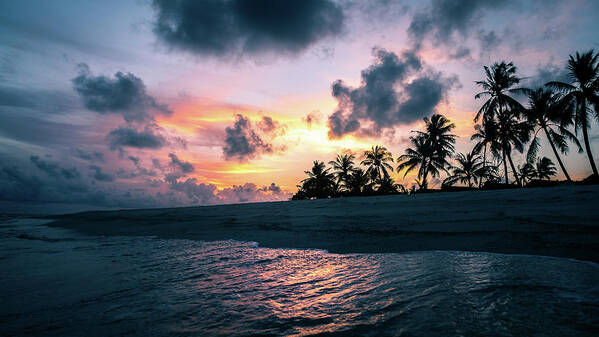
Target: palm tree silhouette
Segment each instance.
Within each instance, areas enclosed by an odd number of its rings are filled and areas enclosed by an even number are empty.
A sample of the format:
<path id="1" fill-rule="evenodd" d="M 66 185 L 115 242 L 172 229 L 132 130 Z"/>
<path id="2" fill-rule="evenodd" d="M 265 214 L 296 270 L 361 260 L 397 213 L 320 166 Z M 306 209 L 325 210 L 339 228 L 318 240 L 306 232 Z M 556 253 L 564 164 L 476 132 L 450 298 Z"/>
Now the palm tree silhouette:
<path id="1" fill-rule="evenodd" d="M 594 176 L 599 176 L 594 160 L 590 145 L 588 133 L 590 118 L 591 104 L 595 107 L 594 111 L 595 117 L 599 119 L 599 54 L 595 54 L 592 49 L 581 54 L 577 51 L 575 56 L 570 55 L 567 67 L 571 79 L 571 83 L 567 83 L 556 81 L 547 83 L 548 86 L 557 90 L 564 94 L 563 100 L 567 102 L 574 102 L 576 105 L 570 120 L 574 121 L 575 130 L 581 129 L 583 134 L 583 138 L 587 154 Z"/>
<path id="2" fill-rule="evenodd" d="M 377 187 L 376 192 L 379 194 L 391 194 L 396 193 L 400 191 L 402 192 L 406 190 L 405 189 L 404 186 L 400 184 L 396 184 L 394 180 L 390 177 L 383 177 L 382 179 L 380 178 L 375 181 L 375 183 Z"/>
<path id="3" fill-rule="evenodd" d="M 491 118 L 482 124 L 478 124 L 474 125 L 475 133 L 471 136 L 471 140 L 476 140 L 476 142 L 472 152 L 479 155 L 482 149 L 483 154 L 482 163 L 482 171 L 488 174 L 490 168 L 487 164 L 487 147 L 492 154 L 494 158 L 500 158 L 501 149 L 501 145 L 498 141 L 497 129 L 498 129 L 496 122 Z M 483 181 L 489 174 L 482 175 L 479 180 L 479 187 L 483 185 Z"/>
<path id="4" fill-rule="evenodd" d="M 384 178 L 389 177 L 388 171 L 393 171 L 393 168 L 389 162 L 393 162 L 394 160 L 391 153 L 383 146 L 377 145 L 371 147 L 371 149 L 364 152 L 365 159 L 361 163 L 361 165 L 367 166 L 367 171 L 373 181 Z"/>
<path id="5" fill-rule="evenodd" d="M 465 184 L 472 189 L 474 181 L 475 184 L 483 176 L 485 171 L 483 162 L 480 156 L 476 154 L 474 150 L 473 151 L 465 155 L 461 153 L 457 154 L 455 158 L 457 165 L 452 165 L 448 168 L 451 170 L 452 174 L 443 181 L 443 185 L 450 186 L 458 182 Z"/>
<path id="6" fill-rule="evenodd" d="M 430 119 L 424 118 L 426 132 L 414 131 L 416 135 L 409 138 L 414 148 L 407 148 L 404 154 L 399 157 L 397 171 L 405 170 L 404 177 L 410 172 L 419 167 L 418 171 L 419 185 L 425 190 L 428 186 L 427 178 L 429 173 L 434 177 L 439 176 L 440 170 L 447 171 L 445 167 L 449 165 L 446 158 L 452 154 L 454 150 L 454 145 L 456 136 L 450 133 L 455 126 L 444 115 L 435 114 Z"/>
<path id="7" fill-rule="evenodd" d="M 484 66 L 486 76 L 485 80 L 474 82 L 484 90 L 475 95 L 475 99 L 489 97 L 481 107 L 477 113 L 474 120 L 476 122 L 482 117 L 484 123 L 497 118 L 498 125 L 503 123 L 503 134 L 499 135 L 503 154 L 502 154 L 505 173 L 506 184 L 509 183 L 506 157 L 510 160 L 510 164 L 516 180 L 519 185 L 520 183 L 515 168 L 511 159 L 510 135 L 505 132 L 509 130 L 516 131 L 512 127 L 514 118 L 518 118 L 523 106 L 509 94 L 513 94 L 522 93 L 525 89 L 513 87 L 520 83 L 520 79 L 516 74 L 517 69 L 512 62 L 508 63 L 503 61 L 500 63 L 495 63 L 490 67 Z"/>
<path id="8" fill-rule="evenodd" d="M 518 166 L 519 175 L 523 184 L 527 185 L 529 181 L 535 178 L 536 178 L 537 174 L 535 166 L 530 162 L 526 162 L 522 167 Z"/>
<path id="9" fill-rule="evenodd" d="M 301 187 L 308 198 L 316 197 L 317 198 L 325 198 L 332 195 L 334 191 L 334 177 L 325 166 L 324 162 L 316 161 L 313 162 L 313 166 L 310 171 L 304 171 L 309 177 L 301 181 L 302 185 Z"/>
<path id="10" fill-rule="evenodd" d="M 348 181 L 349 176 L 355 166 L 354 162 L 355 156 L 349 153 L 344 153 L 346 154 L 337 155 L 336 160 L 328 162 L 333 167 L 333 173 L 335 174 L 337 179 L 336 182 L 337 188 L 338 190 L 342 186 L 347 189 Z"/>
<path id="11" fill-rule="evenodd" d="M 554 164 L 553 163 L 550 158 L 545 157 L 541 157 L 536 163 L 535 171 L 536 175 L 537 178 L 541 179 L 545 179 L 549 180 L 551 177 L 556 175 L 557 171 Z"/>
<path id="12" fill-rule="evenodd" d="M 529 141 L 530 137 L 531 128 L 530 124 L 525 121 L 520 121 L 517 116 L 517 115 L 509 111 L 505 111 L 500 115 L 498 117 L 498 138 L 502 145 L 504 166 L 507 182 L 507 176 L 506 155 L 512 169 L 513 174 L 518 185 L 523 186 L 519 178 L 511 156 L 512 148 L 514 148 L 521 153 L 524 151 L 524 144 Z"/>
<path id="13" fill-rule="evenodd" d="M 347 181 L 347 188 L 352 195 L 357 195 L 371 193 L 372 189 L 370 182 L 370 178 L 367 172 L 362 169 L 358 167 L 353 169 L 349 175 Z"/>
<path id="14" fill-rule="evenodd" d="M 575 135 L 574 135 L 560 124 L 564 119 L 564 113 L 568 113 L 572 106 L 571 102 L 559 100 L 559 96 L 550 91 L 540 88 L 536 90 L 528 90 L 529 104 L 529 108 L 524 110 L 524 116 L 527 121 L 536 128 L 533 134 L 533 140 L 529 146 L 529 150 L 527 155 L 528 161 L 533 161 L 539 149 L 539 140 L 537 136 L 538 132 L 543 130 L 562 170 L 567 180 L 572 181 L 558 153 L 557 148 L 565 155 L 568 151 L 568 145 L 566 139 L 573 140 L 578 147 L 580 152 L 582 152 L 582 148 Z M 559 131 L 559 133 L 555 131 L 556 127 Z"/>

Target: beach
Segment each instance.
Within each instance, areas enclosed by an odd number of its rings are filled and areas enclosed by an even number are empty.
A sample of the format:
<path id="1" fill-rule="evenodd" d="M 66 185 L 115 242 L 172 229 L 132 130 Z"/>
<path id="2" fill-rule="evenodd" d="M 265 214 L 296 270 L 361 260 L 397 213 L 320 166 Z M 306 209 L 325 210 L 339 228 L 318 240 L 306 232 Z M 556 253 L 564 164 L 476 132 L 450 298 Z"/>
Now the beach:
<path id="1" fill-rule="evenodd" d="M 67 228 L 93 235 L 148 236 L 169 239 L 187 239 L 207 241 L 230 240 L 256 242 L 260 247 L 275 248 L 303 248 L 320 249 L 335 253 L 397 253 L 413 251 L 465 251 L 552 256 L 599 262 L 599 186 L 570 186 L 520 189 L 344 198 L 177 208 L 87 212 L 51 217 L 50 226 Z"/>

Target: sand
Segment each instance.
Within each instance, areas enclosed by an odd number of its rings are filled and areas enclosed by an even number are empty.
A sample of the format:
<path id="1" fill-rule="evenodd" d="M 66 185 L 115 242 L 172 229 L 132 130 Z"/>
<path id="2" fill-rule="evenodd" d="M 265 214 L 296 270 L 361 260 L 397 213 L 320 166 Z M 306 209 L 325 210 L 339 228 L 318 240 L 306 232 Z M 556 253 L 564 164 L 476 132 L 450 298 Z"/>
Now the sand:
<path id="1" fill-rule="evenodd" d="M 554 256 L 599 262 L 599 186 L 562 186 L 511 190 L 482 191 L 329 199 L 162 209 L 87 212 L 51 217 L 56 220 L 48 225 L 74 229 L 88 234 L 103 235 L 126 235 L 205 240 L 224 240 L 255 241 L 262 247 L 281 248 L 305 248 L 324 249 L 334 253 L 379 253 L 430 250 L 476 251 Z"/>

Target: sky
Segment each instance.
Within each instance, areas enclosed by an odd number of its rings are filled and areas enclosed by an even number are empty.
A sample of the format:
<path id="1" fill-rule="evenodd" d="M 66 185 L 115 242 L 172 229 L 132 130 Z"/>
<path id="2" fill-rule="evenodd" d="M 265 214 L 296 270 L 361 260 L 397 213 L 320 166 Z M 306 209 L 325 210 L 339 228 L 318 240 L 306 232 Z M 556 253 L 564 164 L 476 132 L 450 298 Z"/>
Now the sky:
<path id="1" fill-rule="evenodd" d="M 599 2 L 592 0 L 554 1 L 517 0 L 347 1 L 324 0 L 286 1 L 258 0 L 84 1 L 7 1 L 0 1 L 0 212 L 57 212 L 90 209 L 168 207 L 288 200 L 314 160 L 331 161 L 340 152 L 351 151 L 359 157 L 370 145 L 384 144 L 397 158 L 409 144 L 410 131 L 423 129 L 422 119 L 435 113 L 444 114 L 456 124 L 457 153 L 472 150 L 473 116 L 483 103 L 473 97 L 480 90 L 474 82 L 484 78 L 483 66 L 504 60 L 515 62 L 524 87 L 537 87 L 550 80 L 567 80 L 565 65 L 570 54 L 599 47 Z M 572 147 L 564 161 L 572 177 L 579 180 L 592 173 L 586 156 Z M 599 126 L 593 120 L 590 136 L 595 158 L 599 157 Z M 415 176 L 395 172 L 393 177 L 408 187 L 414 182 Z M 542 136 L 540 156 L 554 157 Z M 516 165 L 525 163 L 525 156 L 515 152 Z"/>

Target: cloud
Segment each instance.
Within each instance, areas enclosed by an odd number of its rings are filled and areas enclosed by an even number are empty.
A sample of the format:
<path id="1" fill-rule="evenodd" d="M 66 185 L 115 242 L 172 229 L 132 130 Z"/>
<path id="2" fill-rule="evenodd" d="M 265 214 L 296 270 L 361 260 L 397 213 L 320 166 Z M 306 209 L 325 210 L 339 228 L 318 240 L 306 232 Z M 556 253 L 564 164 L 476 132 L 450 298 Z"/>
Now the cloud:
<path id="1" fill-rule="evenodd" d="M 79 75 L 72 80 L 75 89 L 83 99 L 85 107 L 90 110 L 105 114 L 112 113 L 121 114 L 126 122 L 141 122 L 154 121 L 154 114 L 160 114 L 169 115 L 173 113 L 166 104 L 159 103 L 151 96 L 147 94 L 145 86 L 142 80 L 131 73 L 127 73 L 117 72 L 112 78 L 101 75 L 97 76 L 93 76 L 86 64 L 79 64 Z"/>
<path id="2" fill-rule="evenodd" d="M 73 155 L 74 156 L 80 159 L 91 162 L 105 162 L 104 154 L 101 152 L 97 151 L 87 152 L 81 149 L 77 148 L 72 148 L 71 151 Z"/>
<path id="3" fill-rule="evenodd" d="M 361 85 L 357 88 L 352 88 L 339 79 L 332 84 L 332 95 L 338 102 L 337 109 L 328 117 L 329 139 L 339 138 L 351 133 L 371 136 L 380 134 L 381 130 L 412 123 L 432 114 L 439 103 L 446 98 L 448 90 L 460 84 L 456 76 L 446 77 L 441 73 L 425 67 L 419 57 L 413 51 L 406 51 L 399 57 L 394 53 L 376 47 L 373 51 L 375 63 L 361 72 Z"/>
<path id="4" fill-rule="evenodd" d="M 114 181 L 115 177 L 111 174 L 103 172 L 101 167 L 94 165 L 90 165 L 89 167 L 93 172 L 94 173 L 89 176 L 96 180 L 102 182 L 110 182 Z"/>
<path id="5" fill-rule="evenodd" d="M 320 124 L 322 121 L 323 116 L 322 115 L 319 110 L 316 110 L 309 113 L 304 117 L 302 117 L 302 119 L 310 129 L 314 124 Z"/>
<path id="6" fill-rule="evenodd" d="M 0 106 L 15 108 L 23 108 L 37 110 L 42 110 L 46 113 L 61 113 L 73 109 L 77 104 L 74 96 L 65 92 L 55 90 L 51 90 L 27 88 L 23 88 L 15 86 L 10 86 L 0 85 Z"/>
<path id="7" fill-rule="evenodd" d="M 65 179 L 71 179 L 79 177 L 80 175 L 79 171 L 75 167 L 68 169 L 59 166 L 57 162 L 46 161 L 42 160 L 39 156 L 33 154 L 30 158 L 31 162 L 39 169 L 44 172 L 51 177 L 56 178 L 61 177 Z"/>
<path id="8" fill-rule="evenodd" d="M 291 193 L 282 191 L 281 188 L 274 183 L 268 186 L 259 187 L 252 183 L 248 183 L 239 186 L 235 185 L 230 188 L 226 188 L 218 191 L 217 196 L 223 203 L 241 203 L 250 202 L 273 201 L 278 201 L 289 200 L 292 195 Z"/>
<path id="9" fill-rule="evenodd" d="M 165 137 L 160 134 L 161 129 L 155 124 L 148 124 L 142 130 L 127 126 L 122 126 L 109 132 L 106 138 L 112 150 L 121 149 L 124 147 L 129 147 L 143 149 L 159 149 L 166 145 L 167 141 Z"/>
<path id="10" fill-rule="evenodd" d="M 426 39 L 430 39 L 435 44 L 441 44 L 452 47 L 456 45 L 456 38 L 460 38 L 463 40 L 469 37 L 473 30 L 477 29 L 479 23 L 487 10 L 497 9 L 505 7 L 509 4 L 515 2 L 514 0 L 465 0 L 461 1 L 449 0 L 432 0 L 431 5 L 415 13 L 408 28 L 408 34 L 411 39 L 416 49 L 420 49 L 421 46 Z M 487 43 L 487 47 L 494 45 L 489 43 L 496 35 L 492 32 L 482 33 L 479 37 L 484 44 Z M 454 53 L 452 56 L 459 58 L 467 56 L 466 49 L 462 46 L 457 46 L 461 49 L 461 53 Z"/>
<path id="11" fill-rule="evenodd" d="M 336 2 L 329 0 L 313 0 L 291 1 L 265 0 L 254 1 L 234 0 L 215 0 L 211 1 L 191 0 L 153 0 L 153 7 L 156 14 L 152 29 L 158 39 L 170 47 L 189 51 L 197 54 L 215 56 L 228 56 L 255 55 L 268 53 L 295 54 L 324 39 L 336 36 L 343 32 L 344 24 L 344 13 Z"/>
<path id="12" fill-rule="evenodd" d="M 558 66 L 550 63 L 537 68 L 535 75 L 524 79 L 524 86 L 533 89 L 539 88 L 544 86 L 547 82 L 554 81 L 558 81 L 568 83 L 570 83 L 570 76 L 565 66 Z"/>
<path id="13" fill-rule="evenodd" d="M 184 173 L 190 173 L 194 171 L 194 167 L 190 162 L 186 162 L 181 160 L 173 153 L 169 153 L 169 156 L 171 160 L 171 166 L 174 166 L 178 168 Z"/>
<path id="14" fill-rule="evenodd" d="M 223 148 L 225 159 L 230 160 L 246 161 L 266 153 L 271 153 L 284 150 L 284 146 L 275 146 L 272 141 L 279 136 L 285 133 L 285 127 L 271 118 L 265 116 L 258 123 L 254 124 L 245 116 L 238 114 L 234 125 L 225 129 L 226 136 L 225 139 L 225 145 Z"/>

